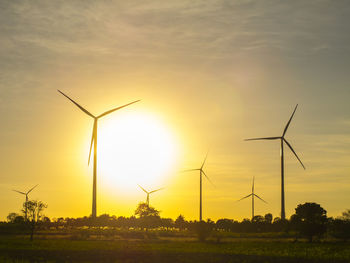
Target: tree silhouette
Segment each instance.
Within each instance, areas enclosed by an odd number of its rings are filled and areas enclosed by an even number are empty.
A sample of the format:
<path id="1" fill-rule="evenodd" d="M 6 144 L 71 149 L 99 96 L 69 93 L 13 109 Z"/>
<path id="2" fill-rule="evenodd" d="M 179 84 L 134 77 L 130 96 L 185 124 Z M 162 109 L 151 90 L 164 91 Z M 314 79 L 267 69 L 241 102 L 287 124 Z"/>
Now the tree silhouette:
<path id="1" fill-rule="evenodd" d="M 350 239 L 350 209 L 348 209 L 344 212 L 343 212 L 341 217 L 335 219 L 331 219 L 329 220 L 330 230 L 330 234 L 335 237 L 338 238 L 343 239 L 341 240 L 346 241 Z"/>
<path id="2" fill-rule="evenodd" d="M 270 213 L 266 213 L 268 214 L 265 214 L 264 218 L 266 223 L 269 224 L 271 224 L 273 219 L 273 215 Z"/>
<path id="3" fill-rule="evenodd" d="M 345 220 L 350 221 L 350 209 L 347 209 L 346 211 L 342 213 L 342 219 Z"/>
<path id="4" fill-rule="evenodd" d="M 183 230 L 186 228 L 186 222 L 184 216 L 180 214 L 175 221 L 175 225 L 178 229 Z"/>
<path id="5" fill-rule="evenodd" d="M 24 221 L 24 217 L 16 213 L 12 212 L 13 213 L 9 213 L 9 215 L 7 217 L 7 221 L 11 223 L 23 223 Z"/>
<path id="6" fill-rule="evenodd" d="M 141 218 L 143 217 L 152 216 L 159 216 L 159 211 L 154 208 L 150 206 L 146 203 L 139 203 L 135 211 L 135 215 Z"/>
<path id="7" fill-rule="evenodd" d="M 322 208 L 319 204 L 315 203 L 305 203 L 303 204 L 299 204 L 295 210 L 296 212 L 291 218 L 291 223 L 298 232 L 302 235 L 307 237 L 310 243 L 315 235 L 320 236 L 326 232 L 327 228 L 327 211 Z"/>
<path id="8" fill-rule="evenodd" d="M 329 223 L 330 227 L 330 233 L 333 237 L 341 239 L 345 242 L 346 241 L 350 239 L 350 220 L 344 220 L 340 218 L 336 218 L 338 219 L 331 219 Z"/>
<path id="9" fill-rule="evenodd" d="M 22 212 L 28 212 L 27 219 L 29 221 L 30 229 L 30 238 L 31 242 L 33 240 L 34 232 L 35 229 L 38 222 L 42 217 L 43 216 L 42 213 L 45 208 L 47 208 L 47 205 L 41 201 L 34 200 L 30 200 L 23 203 L 23 208 Z"/>
<path id="10" fill-rule="evenodd" d="M 214 227 L 214 222 L 209 219 L 208 220 L 207 222 L 204 221 L 194 222 L 192 228 L 197 235 L 198 239 L 202 242 L 206 240 L 210 235 Z"/>
<path id="11" fill-rule="evenodd" d="M 146 229 L 153 227 L 157 227 L 161 225 L 161 220 L 159 215 L 159 211 L 145 203 L 139 203 L 135 211 L 135 215 L 139 217 L 139 222 L 141 227 Z"/>

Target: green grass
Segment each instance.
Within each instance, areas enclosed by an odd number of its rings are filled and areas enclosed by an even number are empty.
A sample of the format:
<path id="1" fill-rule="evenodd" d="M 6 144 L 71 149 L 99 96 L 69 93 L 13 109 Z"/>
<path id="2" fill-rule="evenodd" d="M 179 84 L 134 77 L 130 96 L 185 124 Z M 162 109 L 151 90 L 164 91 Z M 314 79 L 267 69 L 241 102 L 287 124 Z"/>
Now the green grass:
<path id="1" fill-rule="evenodd" d="M 110 241 L 94 240 L 75 240 L 61 239 L 35 240 L 32 242 L 23 238 L 19 238 L 1 237 L 0 242 L 0 260 L 4 261 L 13 262 L 12 260 L 19 262 L 153 262 L 151 263 L 160 262 L 350 262 L 350 245 L 345 243 L 331 243 L 279 242 L 267 239 L 264 241 L 236 240 L 233 242 L 225 242 L 221 243 L 209 242 L 203 243 L 192 241 L 183 241 L 180 237 L 177 241 L 154 240 L 139 240 L 135 241 L 125 240 Z"/>

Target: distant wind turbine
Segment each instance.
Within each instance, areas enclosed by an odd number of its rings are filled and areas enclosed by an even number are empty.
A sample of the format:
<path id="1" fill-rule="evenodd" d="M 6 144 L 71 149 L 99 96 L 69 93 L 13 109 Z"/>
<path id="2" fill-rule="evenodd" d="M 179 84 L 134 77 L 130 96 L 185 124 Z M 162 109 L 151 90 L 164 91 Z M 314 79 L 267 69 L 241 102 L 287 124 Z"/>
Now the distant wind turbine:
<path id="1" fill-rule="evenodd" d="M 88 115 L 94 119 L 93 129 L 92 134 L 88 162 L 89 166 L 92 148 L 93 144 L 94 146 L 94 156 L 93 177 L 93 188 L 92 209 L 92 218 L 96 218 L 97 211 L 96 208 L 96 195 L 97 167 L 97 128 L 98 120 L 102 117 L 107 115 L 115 111 L 120 109 L 137 102 L 141 100 L 137 100 L 119 107 L 112 109 L 101 114 L 97 116 L 95 116 L 88 111 L 73 100 L 65 94 L 59 90 L 57 91 L 60 93 L 68 99 L 73 103 L 81 110 Z"/>
<path id="2" fill-rule="evenodd" d="M 252 220 L 254 217 L 254 197 L 256 197 L 262 201 L 266 203 L 267 203 L 267 202 L 254 193 L 254 176 L 253 178 L 252 190 L 251 194 L 248 195 L 238 200 L 239 201 L 240 201 L 247 198 L 251 196 L 252 198 Z"/>
<path id="3" fill-rule="evenodd" d="M 38 184 L 36 185 L 30 189 L 30 190 L 26 192 L 22 192 L 17 190 L 12 190 L 20 194 L 25 195 L 25 199 L 27 203 L 29 199 L 28 196 L 31 191 L 38 186 Z M 27 206 L 25 206 L 25 221 L 27 221 Z"/>
<path id="4" fill-rule="evenodd" d="M 291 116 L 284 129 L 282 136 L 276 137 L 255 138 L 250 139 L 246 139 L 245 141 L 258 140 L 280 140 L 281 144 L 280 148 L 281 160 L 281 219 L 285 220 L 285 200 L 284 179 L 284 142 L 288 146 L 300 163 L 304 169 L 306 168 L 290 144 L 285 138 L 285 135 L 294 115 L 298 106 L 298 104 L 297 104 Z"/>
<path id="5" fill-rule="evenodd" d="M 211 181 L 206 174 L 203 169 L 204 166 L 208 155 L 208 152 L 200 168 L 194 169 L 190 169 L 182 171 L 182 172 L 199 171 L 200 187 L 200 195 L 199 216 L 199 221 L 202 221 L 202 177 L 203 173 L 204 175 L 208 180 L 211 184 L 212 183 Z"/>
<path id="6" fill-rule="evenodd" d="M 162 188 L 155 190 L 149 192 L 139 185 L 138 185 L 147 195 L 146 202 L 149 207 L 149 198 L 150 194 L 151 194 L 160 190 L 162 190 L 165 188 Z"/>

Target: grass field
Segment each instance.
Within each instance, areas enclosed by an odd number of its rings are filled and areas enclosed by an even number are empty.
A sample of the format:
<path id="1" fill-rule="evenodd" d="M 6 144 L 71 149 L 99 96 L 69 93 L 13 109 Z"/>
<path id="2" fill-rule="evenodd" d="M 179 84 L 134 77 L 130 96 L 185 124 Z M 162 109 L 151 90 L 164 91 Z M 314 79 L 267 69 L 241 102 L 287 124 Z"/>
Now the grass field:
<path id="1" fill-rule="evenodd" d="M 202 243 L 195 241 L 186 241 L 180 238 L 173 240 L 166 240 L 162 239 L 154 240 L 80 240 L 58 239 L 38 239 L 31 242 L 26 238 L 22 237 L 8 237 L 3 236 L 0 240 L 0 261 L 3 262 L 153 262 L 265 262 L 350 262 L 350 243 L 326 242 L 313 243 L 282 241 L 263 239 L 259 241 L 239 238 L 232 241 L 227 241 L 219 243 L 212 241 Z"/>

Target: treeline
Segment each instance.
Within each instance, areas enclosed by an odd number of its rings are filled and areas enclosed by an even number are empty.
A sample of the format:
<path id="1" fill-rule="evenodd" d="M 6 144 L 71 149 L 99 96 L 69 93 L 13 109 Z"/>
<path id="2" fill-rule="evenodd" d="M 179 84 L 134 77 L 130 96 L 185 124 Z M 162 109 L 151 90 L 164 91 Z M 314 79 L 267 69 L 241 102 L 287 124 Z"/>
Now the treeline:
<path id="1" fill-rule="evenodd" d="M 157 210 L 141 202 L 135 212 L 135 216 L 126 217 L 122 216 L 117 217 L 106 214 L 101 215 L 94 219 L 90 217 L 72 218 L 63 218 L 51 219 L 47 217 L 42 217 L 37 223 L 37 230 L 49 230 L 89 228 L 123 229 L 126 230 L 147 230 L 152 229 L 182 231 L 209 232 L 213 230 L 217 232 L 248 233 L 289 232 L 294 232 L 299 233 L 299 236 L 305 236 L 311 241 L 314 236 L 322 237 L 325 233 L 329 233 L 334 237 L 346 240 L 350 238 L 350 209 L 343 213 L 342 217 L 336 219 L 327 217 L 326 212 L 319 204 L 313 203 L 306 203 L 297 207 L 296 212 L 289 220 L 282 220 L 278 217 L 273 218 L 273 214 L 258 215 L 251 219 L 245 219 L 238 221 L 231 219 L 220 219 L 215 222 L 209 219 L 204 222 L 192 221 L 188 221 L 181 215 L 174 220 L 170 218 L 162 218 Z M 8 215 L 7 222 L 0 223 L 0 233 L 5 233 L 12 229 L 21 230 L 21 225 L 25 224 L 25 217 L 14 213 Z"/>

